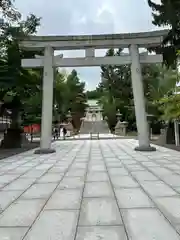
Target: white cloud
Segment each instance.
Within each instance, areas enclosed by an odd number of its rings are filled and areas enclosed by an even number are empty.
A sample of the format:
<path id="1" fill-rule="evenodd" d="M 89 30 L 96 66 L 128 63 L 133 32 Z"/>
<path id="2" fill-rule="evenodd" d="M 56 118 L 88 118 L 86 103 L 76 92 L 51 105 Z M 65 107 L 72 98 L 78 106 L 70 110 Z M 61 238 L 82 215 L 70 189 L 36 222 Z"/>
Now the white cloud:
<path id="1" fill-rule="evenodd" d="M 148 6 L 147 0 L 95 0 L 88 1 L 84 0 L 69 0 L 63 1 L 55 0 L 51 1 L 39 0 L 16 0 L 16 5 L 25 16 L 30 13 L 32 13 L 42 17 L 42 23 L 38 34 L 43 35 L 62 35 L 85 34 L 117 33 L 126 32 L 131 32 L 146 31 L 155 29 L 151 22 L 151 11 Z M 87 84 L 91 90 L 100 80 L 100 68 L 82 68 L 78 69 L 79 75 Z M 82 56 L 82 52 L 69 52 L 63 53 L 67 56 Z M 102 55 L 102 51 L 100 51 Z"/>

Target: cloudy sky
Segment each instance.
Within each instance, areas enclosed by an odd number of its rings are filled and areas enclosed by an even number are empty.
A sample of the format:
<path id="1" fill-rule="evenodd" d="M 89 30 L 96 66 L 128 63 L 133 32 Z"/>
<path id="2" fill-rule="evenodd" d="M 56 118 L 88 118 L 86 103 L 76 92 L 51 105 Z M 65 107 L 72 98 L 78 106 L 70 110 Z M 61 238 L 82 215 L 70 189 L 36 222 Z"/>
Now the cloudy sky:
<path id="1" fill-rule="evenodd" d="M 16 5 L 25 18 L 29 13 L 33 13 L 42 18 L 41 23 L 41 27 L 38 33 L 40 35 L 62 35 L 85 34 L 119 33 L 123 33 L 154 30 L 155 28 L 151 22 L 151 10 L 147 4 L 147 0 L 71 0 L 54 0 L 50 1 L 46 0 L 16 0 Z M 87 89 L 94 89 L 100 80 L 100 68 L 78 68 L 77 70 L 81 80 L 85 81 Z M 82 52 L 66 51 L 64 56 L 81 56 Z M 102 54 L 102 52 L 98 54 Z"/>

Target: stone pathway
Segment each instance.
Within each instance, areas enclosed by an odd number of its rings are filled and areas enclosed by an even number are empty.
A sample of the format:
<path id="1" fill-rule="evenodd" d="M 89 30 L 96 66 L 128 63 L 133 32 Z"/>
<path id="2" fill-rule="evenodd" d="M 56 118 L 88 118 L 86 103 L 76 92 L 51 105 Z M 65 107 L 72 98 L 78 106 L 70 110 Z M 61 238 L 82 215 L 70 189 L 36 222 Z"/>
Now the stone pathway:
<path id="1" fill-rule="evenodd" d="M 0 161 L 0 240 L 7 240 L 127 240 L 176 240 L 180 239 L 180 198 L 180 159 L 179 152 L 159 147 L 157 152 L 148 153 L 134 152 L 134 147 L 137 141 L 128 139 L 109 140 L 88 140 L 56 142 L 52 143 L 58 152 L 51 155 L 34 156 L 32 150 Z"/>

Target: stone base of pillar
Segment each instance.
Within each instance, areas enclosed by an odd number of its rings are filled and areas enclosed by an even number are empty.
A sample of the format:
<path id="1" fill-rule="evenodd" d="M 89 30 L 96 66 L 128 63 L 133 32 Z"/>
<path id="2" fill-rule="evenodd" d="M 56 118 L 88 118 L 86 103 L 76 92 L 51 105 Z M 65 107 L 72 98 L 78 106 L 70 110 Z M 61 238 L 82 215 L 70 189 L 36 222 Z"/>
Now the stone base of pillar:
<path id="1" fill-rule="evenodd" d="M 35 149 L 34 154 L 51 154 L 55 152 L 57 151 L 54 149 L 49 148 L 51 149 L 40 149 L 42 148 L 36 150 Z"/>
<path id="2" fill-rule="evenodd" d="M 139 146 L 135 147 L 135 149 L 133 150 L 138 151 L 147 152 L 151 152 L 156 151 L 156 148 L 149 145 L 150 146 Z"/>

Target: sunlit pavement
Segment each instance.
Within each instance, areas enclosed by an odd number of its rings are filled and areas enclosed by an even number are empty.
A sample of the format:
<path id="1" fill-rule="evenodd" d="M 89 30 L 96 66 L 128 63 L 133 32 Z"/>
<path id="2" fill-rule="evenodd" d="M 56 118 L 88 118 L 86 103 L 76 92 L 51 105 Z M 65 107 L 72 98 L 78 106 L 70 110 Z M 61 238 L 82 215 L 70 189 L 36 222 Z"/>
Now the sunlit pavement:
<path id="1" fill-rule="evenodd" d="M 135 240 L 175 240 L 180 239 L 178 232 L 180 228 L 180 153 L 169 149 L 158 147 L 156 152 L 145 153 L 133 151 L 136 141 L 128 139 L 106 139 L 104 140 L 92 140 L 61 141 L 53 143 L 56 153 L 49 155 L 34 155 L 32 150 L 0 161 L 0 205 L 1 209 L 0 220 L 0 239 L 17 240 L 111 240 L 126 240 L 128 234 L 128 239 Z"/>

